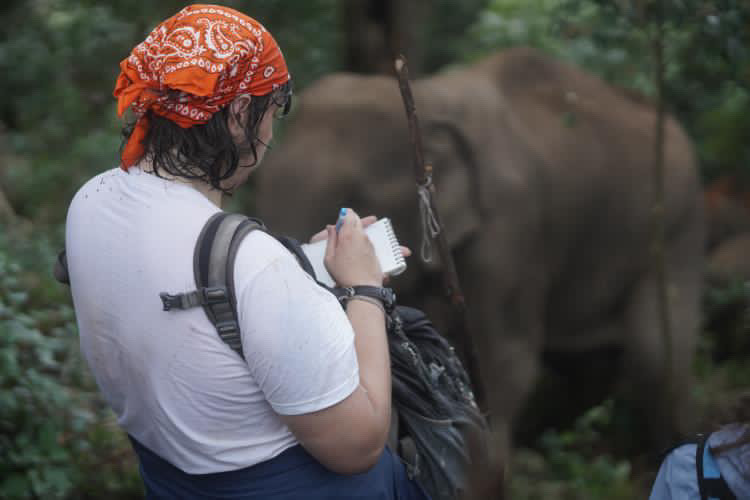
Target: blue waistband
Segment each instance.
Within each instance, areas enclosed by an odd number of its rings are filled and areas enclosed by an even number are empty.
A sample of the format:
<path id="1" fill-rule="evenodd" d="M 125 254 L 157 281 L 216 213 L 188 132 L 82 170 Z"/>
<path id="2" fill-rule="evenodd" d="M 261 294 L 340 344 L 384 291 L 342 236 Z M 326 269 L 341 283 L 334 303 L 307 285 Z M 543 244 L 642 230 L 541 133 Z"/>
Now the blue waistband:
<path id="1" fill-rule="evenodd" d="M 332 472 L 325 468 L 299 445 L 289 448 L 273 459 L 240 470 L 209 474 L 188 474 L 157 455 L 131 437 L 131 441 L 139 459 L 141 473 L 148 499 L 232 499 L 259 498 L 280 500 L 305 499 L 332 499 L 423 500 L 427 498 L 422 489 L 407 477 L 403 464 L 386 448 L 375 467 L 364 473 L 353 475 L 343 475 Z"/>
<path id="2" fill-rule="evenodd" d="M 257 480 L 280 474 L 315 460 L 303 447 L 298 445 L 287 449 L 273 459 L 245 468 L 218 473 L 198 474 L 187 474 L 143 445 L 131 436 L 130 440 L 141 464 L 141 468 L 149 472 L 153 472 L 163 476 L 172 477 L 172 476 L 189 478 L 208 483 L 216 481 Z"/>

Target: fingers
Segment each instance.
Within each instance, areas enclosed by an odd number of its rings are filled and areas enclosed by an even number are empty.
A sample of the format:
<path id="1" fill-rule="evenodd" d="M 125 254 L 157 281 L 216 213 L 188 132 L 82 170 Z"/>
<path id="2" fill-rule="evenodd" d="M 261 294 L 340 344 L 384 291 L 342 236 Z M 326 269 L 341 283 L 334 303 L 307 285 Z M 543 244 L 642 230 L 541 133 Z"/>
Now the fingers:
<path id="1" fill-rule="evenodd" d="M 309 238 L 309 243 L 314 243 L 328 238 L 328 229 L 326 228 L 316 233 Z M 361 219 L 361 224 L 363 228 L 365 228 L 377 221 L 377 216 L 371 215 Z M 354 212 L 349 208 L 347 212 Z M 346 224 L 346 216 L 344 222 Z M 356 215 L 356 211 L 354 214 Z"/>
<path id="2" fill-rule="evenodd" d="M 363 227 L 365 228 L 374 223 L 377 222 L 377 217 L 373 215 L 369 215 L 361 219 Z"/>
<path id="3" fill-rule="evenodd" d="M 411 249 L 405 246 L 400 246 L 401 252 L 403 257 L 409 257 L 413 254 L 412 253 Z"/>
<path id="4" fill-rule="evenodd" d="M 327 225 L 325 229 L 320 233 L 325 233 L 324 237 L 328 239 L 327 240 L 324 258 L 325 261 L 329 261 L 334 258 L 338 236 L 334 225 Z"/>
<path id="5" fill-rule="evenodd" d="M 353 209 L 349 208 L 345 216 L 342 224 L 339 230 L 339 235 L 349 239 L 353 231 L 362 229 L 362 221 L 358 215 Z"/>
<path id="6" fill-rule="evenodd" d="M 321 240 L 326 239 L 328 236 L 327 228 L 316 233 L 310 238 L 309 243 L 314 243 Z"/>

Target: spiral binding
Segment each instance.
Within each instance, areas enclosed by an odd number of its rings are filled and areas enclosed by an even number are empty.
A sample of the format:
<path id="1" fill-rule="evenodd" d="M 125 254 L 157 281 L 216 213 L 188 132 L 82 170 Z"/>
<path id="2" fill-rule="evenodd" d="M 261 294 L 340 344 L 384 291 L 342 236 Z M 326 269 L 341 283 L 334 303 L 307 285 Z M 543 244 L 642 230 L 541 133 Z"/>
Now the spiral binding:
<path id="1" fill-rule="evenodd" d="M 391 222 L 389 218 L 383 218 L 383 223 L 385 227 L 387 237 L 389 241 L 394 258 L 398 266 L 398 269 L 390 274 L 395 275 L 399 274 L 405 270 L 406 263 L 401 251 L 400 244 L 396 236 Z"/>

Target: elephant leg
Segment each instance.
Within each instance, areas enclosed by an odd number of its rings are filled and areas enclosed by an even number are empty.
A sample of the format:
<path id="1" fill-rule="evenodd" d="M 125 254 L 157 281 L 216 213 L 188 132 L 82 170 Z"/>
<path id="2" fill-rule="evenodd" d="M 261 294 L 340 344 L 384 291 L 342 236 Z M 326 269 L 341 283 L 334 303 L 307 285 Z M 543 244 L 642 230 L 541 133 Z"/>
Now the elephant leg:
<path id="1" fill-rule="evenodd" d="M 511 447 L 511 432 L 513 420 L 519 413 L 539 375 L 543 317 L 539 289 L 533 276 L 520 274 L 521 264 L 510 250 L 517 250 L 510 245 L 499 248 L 496 242 L 479 242 L 460 255 L 462 284 L 465 292 L 470 328 L 473 336 L 486 397 L 486 404 L 493 436 L 491 448 L 499 460 L 508 458 Z M 524 252 L 518 252 L 519 259 Z"/>
<path id="2" fill-rule="evenodd" d="M 512 445 L 512 433 L 514 420 L 519 414 L 538 378 L 540 371 L 538 353 L 526 341 L 500 339 L 487 345 L 480 344 L 479 363 L 486 393 L 486 403 L 493 436 L 492 448 L 498 457 L 502 459 L 509 456 Z"/>
<path id="3" fill-rule="evenodd" d="M 666 340 L 662 332 L 656 273 L 650 272 L 643 276 L 637 285 L 626 313 L 626 325 L 629 336 L 626 340 L 624 361 L 625 365 L 625 393 L 648 422 L 648 436 L 652 444 L 661 447 L 670 445 L 693 430 L 694 412 L 690 395 L 693 381 L 692 364 L 700 323 L 700 304 L 702 280 L 702 227 L 697 223 L 692 227 L 688 227 L 668 247 L 666 272 L 668 285 L 668 297 L 671 340 L 671 363 L 666 350 Z"/>

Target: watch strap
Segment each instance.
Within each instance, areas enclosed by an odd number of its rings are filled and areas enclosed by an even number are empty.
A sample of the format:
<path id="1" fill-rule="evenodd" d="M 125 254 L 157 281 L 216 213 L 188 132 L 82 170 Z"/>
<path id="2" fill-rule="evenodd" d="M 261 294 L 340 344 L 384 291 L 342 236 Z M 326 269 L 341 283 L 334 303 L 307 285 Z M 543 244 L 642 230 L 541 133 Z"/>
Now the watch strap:
<path id="1" fill-rule="evenodd" d="M 396 297 L 394 291 L 390 288 L 365 285 L 355 286 L 350 288 L 354 291 L 353 295 L 368 297 L 381 301 L 386 311 L 390 312 L 395 305 Z"/>
<path id="2" fill-rule="evenodd" d="M 366 297 L 379 301 L 383 306 L 385 312 L 390 313 L 395 306 L 396 300 L 395 292 L 390 288 L 365 285 L 351 287 L 339 288 L 334 289 L 334 292 L 340 301 L 345 305 L 348 300 L 355 296 Z"/>

